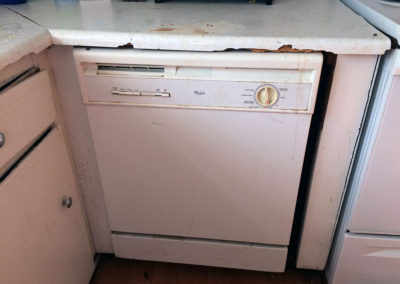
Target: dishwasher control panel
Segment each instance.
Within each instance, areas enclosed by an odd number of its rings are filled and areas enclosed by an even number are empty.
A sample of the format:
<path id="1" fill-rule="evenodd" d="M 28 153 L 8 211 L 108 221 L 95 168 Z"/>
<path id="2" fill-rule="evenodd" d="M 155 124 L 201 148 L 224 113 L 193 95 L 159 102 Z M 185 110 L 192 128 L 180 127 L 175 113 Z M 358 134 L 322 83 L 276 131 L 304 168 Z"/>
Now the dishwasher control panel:
<path id="1" fill-rule="evenodd" d="M 313 113 L 322 63 L 322 55 L 318 53 L 312 54 L 285 54 L 267 53 L 259 54 L 251 52 L 223 52 L 219 53 L 134 50 L 90 49 L 74 48 L 74 56 L 83 95 L 84 103 L 93 105 L 97 104 L 176 108 L 219 109 L 224 109 L 267 112 Z"/>
<path id="2" fill-rule="evenodd" d="M 88 103 L 108 103 L 168 106 L 201 107 L 217 107 L 225 108 L 227 107 L 236 108 L 297 111 L 307 111 L 309 106 L 312 84 L 308 83 L 259 82 L 221 81 L 193 80 L 189 80 L 157 78 L 134 78 L 99 76 L 85 76 L 84 80 L 86 87 Z"/>

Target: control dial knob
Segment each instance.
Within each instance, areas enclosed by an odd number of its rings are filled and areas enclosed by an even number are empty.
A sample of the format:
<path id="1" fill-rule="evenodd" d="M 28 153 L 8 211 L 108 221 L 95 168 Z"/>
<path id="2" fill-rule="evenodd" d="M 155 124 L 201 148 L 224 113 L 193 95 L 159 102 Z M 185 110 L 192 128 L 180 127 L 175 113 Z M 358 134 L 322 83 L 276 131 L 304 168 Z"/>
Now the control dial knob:
<path id="1" fill-rule="evenodd" d="M 274 87 L 270 85 L 265 85 L 258 88 L 255 93 L 255 98 L 257 103 L 262 106 L 267 107 L 274 105 L 278 100 L 279 98 L 279 94 L 278 90 Z"/>

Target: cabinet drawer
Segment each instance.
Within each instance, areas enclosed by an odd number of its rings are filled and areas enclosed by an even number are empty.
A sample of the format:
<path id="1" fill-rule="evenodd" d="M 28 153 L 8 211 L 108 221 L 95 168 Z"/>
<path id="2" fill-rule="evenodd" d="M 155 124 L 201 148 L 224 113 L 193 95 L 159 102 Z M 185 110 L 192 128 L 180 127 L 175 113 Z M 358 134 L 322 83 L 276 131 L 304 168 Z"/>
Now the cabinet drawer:
<path id="1" fill-rule="evenodd" d="M 83 218 L 83 211 L 79 201 L 77 190 L 66 148 L 60 130 L 56 128 L 30 153 L 20 163 L 0 185 L 0 283 L 16 284 L 21 283 L 55 283 L 59 284 L 80 283 L 88 283 L 94 268 L 88 233 Z M 64 197 L 72 197 L 73 205 L 69 208 L 63 206 L 62 201 Z"/>
<path id="2" fill-rule="evenodd" d="M 400 236 L 395 237 L 370 235 L 356 235 L 346 234 L 332 283 L 335 284 L 347 283 L 362 284 L 376 284 L 380 283 L 391 284 L 395 284 L 400 283 Z"/>
<path id="3" fill-rule="evenodd" d="M 0 94 L 0 131 L 5 137 L 5 143 L 0 149 L 0 174 L 2 174 L 9 165 L 15 160 L 19 153 L 25 150 L 43 131 L 49 127 L 56 117 L 55 107 L 53 102 L 48 73 L 47 71 L 42 71 Z"/>

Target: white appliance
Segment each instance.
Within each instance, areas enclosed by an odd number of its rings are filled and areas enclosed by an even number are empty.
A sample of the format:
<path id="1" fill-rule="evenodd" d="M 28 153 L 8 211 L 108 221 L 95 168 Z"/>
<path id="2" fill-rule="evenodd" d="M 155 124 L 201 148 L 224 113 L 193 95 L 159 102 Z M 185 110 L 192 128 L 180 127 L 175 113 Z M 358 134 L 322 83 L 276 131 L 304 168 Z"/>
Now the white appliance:
<path id="1" fill-rule="evenodd" d="M 400 50 L 396 42 L 397 47 L 385 54 L 381 60 L 379 73 L 376 79 L 373 97 L 371 101 L 359 146 L 356 160 L 353 166 L 352 172 L 342 213 L 341 221 L 337 230 L 336 237 L 327 268 L 327 277 L 330 283 L 400 283 L 400 203 L 400 113 L 397 108 L 400 103 Z M 348 5 L 363 16 L 370 22 L 394 38 L 394 41 L 400 42 L 400 8 L 399 1 L 386 1 L 364 0 L 356 1 L 342 0 Z"/>
<path id="2" fill-rule="evenodd" d="M 109 219 L 115 253 L 119 257 L 271 271 L 284 271 L 294 212 L 310 122 L 315 102 L 322 62 L 322 54 L 284 54 L 241 52 L 183 52 L 76 48 L 74 55 L 91 128 Z"/>

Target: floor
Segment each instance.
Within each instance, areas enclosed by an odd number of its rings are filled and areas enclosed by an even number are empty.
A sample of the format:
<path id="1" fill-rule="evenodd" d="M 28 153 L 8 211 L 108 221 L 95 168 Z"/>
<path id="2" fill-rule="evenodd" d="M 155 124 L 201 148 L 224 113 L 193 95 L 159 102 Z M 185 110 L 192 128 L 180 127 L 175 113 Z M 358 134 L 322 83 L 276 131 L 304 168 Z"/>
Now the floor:
<path id="1" fill-rule="evenodd" d="M 278 284 L 288 283 L 293 284 L 320 284 L 325 283 L 322 272 L 306 270 L 289 270 L 284 273 L 269 273 L 230 269 L 178 264 L 156 262 L 132 260 L 121 259 L 117 258 L 112 255 L 102 255 L 92 278 L 91 284 L 104 284 L 108 283 L 129 284 L 225 284 L 267 284 L 271 283 Z"/>

